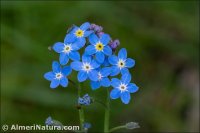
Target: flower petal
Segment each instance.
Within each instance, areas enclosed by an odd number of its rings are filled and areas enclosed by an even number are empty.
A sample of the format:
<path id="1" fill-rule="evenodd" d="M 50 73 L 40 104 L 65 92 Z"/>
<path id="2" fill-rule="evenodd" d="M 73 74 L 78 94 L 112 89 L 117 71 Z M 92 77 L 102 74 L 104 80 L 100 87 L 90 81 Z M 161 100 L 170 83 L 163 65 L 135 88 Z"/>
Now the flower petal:
<path id="1" fill-rule="evenodd" d="M 136 84 L 132 83 L 129 83 L 127 87 L 128 87 L 128 91 L 131 93 L 137 92 L 139 88 Z"/>
<path id="2" fill-rule="evenodd" d="M 99 63 L 103 63 L 105 58 L 105 56 L 103 52 L 97 52 L 96 55 L 96 59 Z"/>
<path id="3" fill-rule="evenodd" d="M 110 98 L 112 99 L 116 99 L 120 97 L 120 93 L 121 94 L 119 89 L 115 88 L 110 92 Z"/>
<path id="4" fill-rule="evenodd" d="M 105 55 L 110 56 L 112 53 L 112 48 L 111 50 L 110 46 L 105 46 L 103 50 L 104 54 L 107 54 Z"/>
<path id="5" fill-rule="evenodd" d="M 112 55 L 109 57 L 108 58 L 109 63 L 113 65 L 117 65 L 118 59 L 118 57 L 114 55 Z"/>
<path id="6" fill-rule="evenodd" d="M 100 65 L 97 61 L 93 60 L 92 59 L 91 65 L 93 69 L 96 69 L 100 67 Z"/>
<path id="7" fill-rule="evenodd" d="M 56 72 L 54 73 L 59 72 L 61 71 L 61 69 L 60 65 L 57 61 L 53 61 L 52 66 L 53 72 Z"/>
<path id="8" fill-rule="evenodd" d="M 88 22 L 86 22 L 84 23 L 80 26 L 81 31 L 82 30 L 86 30 L 90 27 L 90 23 Z"/>
<path id="9" fill-rule="evenodd" d="M 44 74 L 44 78 L 50 81 L 54 79 L 55 76 L 53 72 L 48 72 Z"/>
<path id="10" fill-rule="evenodd" d="M 121 73 L 122 75 L 130 72 L 129 71 L 128 69 L 124 67 L 124 68 L 121 69 Z"/>
<path id="11" fill-rule="evenodd" d="M 92 90 L 96 90 L 96 89 L 100 88 L 100 82 L 98 81 L 92 81 L 90 82 Z"/>
<path id="12" fill-rule="evenodd" d="M 113 88 L 118 88 L 121 82 L 120 80 L 116 78 L 112 78 L 111 81 L 111 86 L 115 87 Z"/>
<path id="13" fill-rule="evenodd" d="M 124 84 L 126 84 L 130 83 L 131 79 L 131 77 L 130 73 L 126 73 L 122 75 L 121 80 Z"/>
<path id="14" fill-rule="evenodd" d="M 101 42 L 105 45 L 107 45 L 110 40 L 110 36 L 107 34 L 103 34 L 100 39 Z"/>
<path id="15" fill-rule="evenodd" d="M 130 68 L 134 66 L 135 64 L 135 60 L 134 60 L 130 58 L 128 58 L 125 63 L 126 67 Z"/>
<path id="16" fill-rule="evenodd" d="M 89 38 L 89 42 L 93 45 L 95 45 L 99 40 L 99 39 L 94 33 L 90 35 Z"/>
<path id="17" fill-rule="evenodd" d="M 91 56 L 84 54 L 82 56 L 82 62 L 85 62 L 90 63 L 91 61 Z"/>
<path id="18" fill-rule="evenodd" d="M 80 55 L 78 51 L 71 51 L 69 54 L 70 59 L 74 61 L 76 61 L 80 60 Z"/>
<path id="19" fill-rule="evenodd" d="M 58 53 L 61 53 L 63 51 L 64 45 L 63 43 L 59 42 L 55 43 L 53 46 L 53 50 Z"/>
<path id="20" fill-rule="evenodd" d="M 93 31 L 91 30 L 89 31 L 85 31 L 84 33 L 84 37 L 87 37 L 93 33 Z"/>
<path id="21" fill-rule="evenodd" d="M 124 60 L 127 58 L 127 52 L 125 48 L 124 48 L 120 49 L 120 51 L 118 53 L 118 58 Z"/>
<path id="22" fill-rule="evenodd" d="M 72 51 L 75 51 L 80 49 L 80 48 L 77 43 L 74 43 L 70 46 L 72 47 Z"/>
<path id="23" fill-rule="evenodd" d="M 103 65 L 106 67 L 111 65 L 110 64 L 108 60 L 108 57 L 105 57 Z"/>
<path id="24" fill-rule="evenodd" d="M 64 43 L 65 44 L 73 43 L 76 39 L 77 38 L 73 35 L 75 34 L 68 34 L 65 36 Z"/>
<path id="25" fill-rule="evenodd" d="M 85 53 L 88 55 L 94 55 L 92 54 L 96 53 L 95 46 L 94 45 L 90 45 L 85 48 Z"/>
<path id="26" fill-rule="evenodd" d="M 101 86 L 105 87 L 109 87 L 111 84 L 110 80 L 108 79 L 110 78 L 102 78 L 100 82 Z"/>
<path id="27" fill-rule="evenodd" d="M 72 31 L 71 29 L 70 34 L 74 35 L 75 37 L 74 33 L 80 28 L 78 26 L 74 25 L 73 24 Z"/>
<path id="28" fill-rule="evenodd" d="M 85 38 L 81 37 L 82 38 L 78 38 L 76 42 L 75 42 L 79 48 L 81 48 L 85 45 L 86 41 Z"/>
<path id="29" fill-rule="evenodd" d="M 110 75 L 111 76 L 115 76 L 119 74 L 120 73 L 120 69 L 116 66 L 113 66 L 111 67 L 112 71 Z"/>
<path id="30" fill-rule="evenodd" d="M 61 65 L 66 65 L 68 63 L 69 59 L 68 54 L 64 53 L 61 53 L 59 59 Z"/>
<path id="31" fill-rule="evenodd" d="M 71 68 L 75 70 L 75 71 L 79 71 L 82 70 L 82 63 L 79 61 L 75 61 L 71 63 Z"/>
<path id="32" fill-rule="evenodd" d="M 100 72 L 103 77 L 106 77 L 110 75 L 111 71 L 112 71 L 110 67 L 105 67 L 101 69 Z"/>
<path id="33" fill-rule="evenodd" d="M 62 73 L 66 76 L 68 76 L 70 73 L 71 75 L 72 69 L 70 66 L 66 66 L 62 69 Z"/>
<path id="34" fill-rule="evenodd" d="M 66 87 L 67 87 L 68 83 L 68 79 L 65 77 L 63 77 L 60 81 L 61 86 Z"/>
<path id="35" fill-rule="evenodd" d="M 55 88 L 59 86 L 60 81 L 56 79 L 54 79 L 51 81 L 50 88 Z"/>
<path id="36" fill-rule="evenodd" d="M 88 77 L 89 77 L 91 81 L 98 81 L 98 72 L 96 70 L 92 70 L 88 73 Z"/>
<path id="37" fill-rule="evenodd" d="M 124 104 L 128 104 L 130 100 L 130 93 L 126 91 L 125 91 L 121 93 L 121 100 Z"/>
<path id="38" fill-rule="evenodd" d="M 81 82 L 85 81 L 86 80 L 88 76 L 86 72 L 84 71 L 79 71 L 78 76 L 78 81 Z"/>

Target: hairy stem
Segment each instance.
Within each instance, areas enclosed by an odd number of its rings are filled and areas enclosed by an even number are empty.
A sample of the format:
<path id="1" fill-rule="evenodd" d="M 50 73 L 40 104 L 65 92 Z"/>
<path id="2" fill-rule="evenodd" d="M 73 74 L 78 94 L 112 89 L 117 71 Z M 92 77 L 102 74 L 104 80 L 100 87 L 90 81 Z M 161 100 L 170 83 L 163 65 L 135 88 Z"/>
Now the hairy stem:
<path id="1" fill-rule="evenodd" d="M 94 99 L 95 102 L 100 104 L 105 108 L 107 108 L 107 105 L 101 101 L 97 99 Z"/>
<path id="2" fill-rule="evenodd" d="M 107 88 L 107 95 L 106 104 L 107 108 L 105 108 L 105 112 L 104 123 L 104 131 L 105 133 L 109 132 L 109 124 L 110 110 L 110 102 L 109 95 L 109 91 Z"/>
<path id="3" fill-rule="evenodd" d="M 83 128 L 84 118 L 84 113 L 83 108 L 81 108 L 79 109 L 79 113 L 80 123 L 81 131 L 83 131 L 84 127 Z M 78 90 L 78 99 L 81 95 L 81 83 L 79 83 Z"/>
<path id="4" fill-rule="evenodd" d="M 124 125 L 120 126 L 118 126 L 111 129 L 110 130 L 109 132 L 113 132 L 120 129 L 126 128 L 126 126 Z"/>

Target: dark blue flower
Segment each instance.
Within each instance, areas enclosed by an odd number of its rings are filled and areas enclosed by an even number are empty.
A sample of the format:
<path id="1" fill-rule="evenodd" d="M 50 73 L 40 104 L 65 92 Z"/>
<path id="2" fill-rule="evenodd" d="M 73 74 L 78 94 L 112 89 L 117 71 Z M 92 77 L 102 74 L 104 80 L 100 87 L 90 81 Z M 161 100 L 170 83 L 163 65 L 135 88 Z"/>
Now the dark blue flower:
<path id="1" fill-rule="evenodd" d="M 91 103 L 91 97 L 87 94 L 86 94 L 82 97 L 83 98 L 79 97 L 78 102 L 80 105 L 90 105 Z"/>
<path id="2" fill-rule="evenodd" d="M 105 87 L 109 87 L 110 85 L 110 81 L 108 77 L 111 71 L 112 70 L 108 67 L 105 67 L 101 69 L 98 71 L 98 81 L 91 81 L 91 86 L 93 90 L 100 88 L 101 86 Z"/>
<path id="3" fill-rule="evenodd" d="M 83 127 L 84 129 L 88 129 L 91 128 L 91 123 L 89 123 L 85 122 L 84 124 L 83 122 Z"/>
<path id="4" fill-rule="evenodd" d="M 90 30 L 89 31 L 90 25 L 90 23 L 86 22 L 84 23 L 79 27 L 75 26 L 74 26 L 73 30 L 69 33 L 74 37 L 71 38 L 76 38 L 76 42 L 80 48 L 84 46 L 86 42 L 85 36 L 86 37 L 87 37 L 94 31 Z"/>
<path id="5" fill-rule="evenodd" d="M 111 99 L 116 99 L 120 97 L 122 102 L 125 104 L 128 104 L 130 100 L 130 93 L 133 93 L 137 91 L 138 89 L 138 88 L 134 83 L 130 83 L 131 79 L 131 75 L 128 73 L 124 73 L 121 78 L 121 80 L 117 79 L 118 78 L 114 78 L 111 80 L 111 84 L 114 89 L 110 92 L 110 95 Z"/>
<path id="6" fill-rule="evenodd" d="M 98 79 L 98 73 L 95 69 L 99 67 L 101 65 L 95 61 L 90 58 L 92 57 L 84 54 L 82 57 L 82 62 L 78 61 L 75 61 L 71 63 L 72 70 L 73 68 L 75 71 L 79 71 L 78 74 L 78 81 L 81 82 L 85 81 L 89 76 L 89 79 L 93 81 L 97 81 Z"/>
<path id="7" fill-rule="evenodd" d="M 50 115 L 46 120 L 45 123 L 45 125 L 52 125 L 53 123 L 53 121 Z"/>
<path id="8" fill-rule="evenodd" d="M 60 64 L 56 61 L 55 60 L 52 64 L 52 67 L 53 71 L 45 73 L 44 76 L 44 78 L 50 81 L 51 81 L 50 87 L 53 88 L 57 88 L 55 87 L 59 86 L 59 84 L 64 87 L 67 87 L 68 83 L 68 80 L 66 76 L 68 76 L 72 71 L 71 67 L 70 66 L 66 66 L 62 68 L 61 68 Z"/>
<path id="9" fill-rule="evenodd" d="M 110 75 L 113 76 L 114 76 L 120 73 L 120 70 L 122 74 L 128 72 L 128 69 L 126 68 L 130 68 L 134 66 L 135 65 L 135 61 L 133 59 L 129 58 L 127 58 L 127 52 L 125 48 L 122 48 L 118 53 L 118 57 L 114 55 L 113 55 L 108 58 L 109 62 L 109 63 L 113 65 L 112 67 L 112 71 Z"/>
<path id="10" fill-rule="evenodd" d="M 60 53 L 60 57 L 59 58 L 60 64 L 64 65 L 68 63 L 70 57 L 71 60 L 77 61 L 75 60 L 80 60 L 80 55 L 78 51 L 76 51 L 80 49 L 80 48 L 77 43 L 74 43 L 75 39 L 71 34 L 67 34 L 64 40 L 64 43 L 59 42 L 55 43 L 53 47 L 54 51 L 57 51 L 55 52 Z"/>
<path id="11" fill-rule="evenodd" d="M 108 45 L 108 44 L 110 40 L 110 36 L 107 34 L 103 34 L 99 39 L 95 34 L 91 34 L 89 37 L 89 41 L 92 45 L 87 46 L 85 50 L 85 53 L 89 55 L 91 55 L 95 54 L 96 59 L 99 63 L 103 63 L 105 58 L 105 55 L 110 56 L 112 54 L 112 50 Z"/>

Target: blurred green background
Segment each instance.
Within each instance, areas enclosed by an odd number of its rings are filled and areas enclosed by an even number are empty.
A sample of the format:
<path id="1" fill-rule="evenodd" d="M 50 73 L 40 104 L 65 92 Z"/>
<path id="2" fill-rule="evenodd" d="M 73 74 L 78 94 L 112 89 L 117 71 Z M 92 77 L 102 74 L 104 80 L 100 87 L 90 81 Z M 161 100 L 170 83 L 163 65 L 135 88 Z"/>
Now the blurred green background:
<path id="1" fill-rule="evenodd" d="M 113 39 L 118 38 L 121 42 L 120 46 L 128 49 L 128 56 L 136 60 L 136 66 L 131 69 L 132 79 L 140 88 L 139 92 L 132 94 L 130 105 L 125 105 L 119 100 L 112 100 L 111 105 L 111 117 L 110 126 L 113 127 L 131 121 L 139 122 L 141 128 L 134 130 L 120 130 L 120 132 L 131 132 L 146 131 L 151 132 L 173 131 L 177 132 L 190 131 L 199 131 L 199 26 L 199 1 L 156 1 L 152 2 L 142 1 L 120 1 L 116 2 L 112 1 L 79 1 L 75 2 L 71 1 L 66 2 L 62 1 L 57 2 L 51 1 L 46 2 L 6 1 L 1 1 L 1 124 L 10 124 L 17 123 L 22 125 L 43 124 L 46 118 L 50 116 L 66 125 L 79 125 L 78 111 L 75 107 L 77 103 L 77 90 L 71 84 L 66 88 L 59 87 L 53 91 L 49 86 L 50 83 L 43 78 L 44 73 L 51 70 L 51 64 L 53 60 L 58 60 L 58 54 L 48 50 L 48 47 L 59 41 L 63 41 L 67 30 L 72 24 L 80 25 L 86 21 L 103 26 L 105 32 L 110 34 Z M 85 113 L 86 121 L 92 123 L 91 131 L 101 132 L 103 128 L 103 119 L 104 111 L 102 106 L 98 104 L 93 104 L 85 109 Z M 87 83 L 84 83 L 83 92 L 101 100 L 105 101 L 106 88 L 102 88 L 95 91 L 91 90 Z M 76 72 L 73 72 L 71 79 L 76 81 Z"/>

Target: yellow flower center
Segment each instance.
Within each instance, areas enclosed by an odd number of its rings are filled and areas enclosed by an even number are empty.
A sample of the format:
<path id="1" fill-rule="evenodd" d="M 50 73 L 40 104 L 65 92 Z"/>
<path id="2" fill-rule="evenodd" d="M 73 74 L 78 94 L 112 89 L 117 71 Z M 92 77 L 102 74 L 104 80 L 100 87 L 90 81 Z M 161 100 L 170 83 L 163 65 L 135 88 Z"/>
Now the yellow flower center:
<path id="1" fill-rule="evenodd" d="M 75 33 L 76 36 L 79 37 L 83 37 L 84 35 L 84 31 L 80 29 L 78 29 Z"/>
<path id="2" fill-rule="evenodd" d="M 96 50 L 98 51 L 102 51 L 104 47 L 104 45 L 100 42 L 98 42 L 95 46 Z"/>

